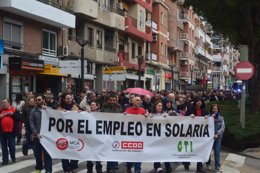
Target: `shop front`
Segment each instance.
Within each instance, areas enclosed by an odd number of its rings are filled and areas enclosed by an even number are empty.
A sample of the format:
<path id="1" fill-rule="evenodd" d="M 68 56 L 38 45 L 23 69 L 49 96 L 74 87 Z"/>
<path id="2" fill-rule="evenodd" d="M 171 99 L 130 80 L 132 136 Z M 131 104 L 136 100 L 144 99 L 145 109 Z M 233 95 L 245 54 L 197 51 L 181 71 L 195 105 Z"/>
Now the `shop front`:
<path id="1" fill-rule="evenodd" d="M 36 91 L 36 86 L 34 83 L 34 77 L 35 77 L 37 73 L 44 71 L 44 61 L 30 58 L 22 57 L 9 57 L 9 71 L 10 75 L 9 82 L 9 96 L 13 101 L 15 98 L 16 94 L 22 94 L 23 96 L 30 91 Z"/>
<path id="2" fill-rule="evenodd" d="M 60 92 L 64 91 L 65 87 L 63 87 L 63 82 L 65 77 L 67 77 L 67 75 L 63 74 L 60 73 L 60 68 L 56 67 L 54 67 L 50 64 L 48 64 L 44 66 L 44 71 L 41 72 L 37 74 L 36 79 L 36 92 L 39 93 L 44 93 L 49 88 L 56 97 Z"/>

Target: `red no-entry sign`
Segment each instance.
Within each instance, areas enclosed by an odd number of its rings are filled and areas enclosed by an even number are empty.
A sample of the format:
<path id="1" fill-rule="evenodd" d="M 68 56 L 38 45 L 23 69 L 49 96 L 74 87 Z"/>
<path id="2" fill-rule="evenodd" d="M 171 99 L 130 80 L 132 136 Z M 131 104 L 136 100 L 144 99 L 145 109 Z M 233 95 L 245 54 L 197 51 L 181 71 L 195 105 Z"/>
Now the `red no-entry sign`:
<path id="1" fill-rule="evenodd" d="M 252 78 L 253 77 L 255 68 L 254 67 L 250 62 L 246 61 L 242 61 L 238 63 L 235 68 L 235 75 L 238 79 L 243 80 L 247 80 Z"/>

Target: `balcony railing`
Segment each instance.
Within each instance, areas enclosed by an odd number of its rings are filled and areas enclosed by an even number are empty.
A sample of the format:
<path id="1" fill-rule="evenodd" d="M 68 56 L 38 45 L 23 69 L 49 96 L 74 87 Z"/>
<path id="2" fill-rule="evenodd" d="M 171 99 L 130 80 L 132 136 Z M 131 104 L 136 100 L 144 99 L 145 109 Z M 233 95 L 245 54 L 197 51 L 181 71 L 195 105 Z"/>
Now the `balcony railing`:
<path id="1" fill-rule="evenodd" d="M 212 70 L 214 72 L 220 72 L 221 71 L 221 67 L 213 67 Z"/>
<path id="2" fill-rule="evenodd" d="M 5 40 L 4 41 L 4 47 L 7 48 L 18 50 L 22 50 L 23 48 L 23 44 L 21 43 L 13 42 Z"/>
<path id="3" fill-rule="evenodd" d="M 180 74 L 180 78 L 190 78 L 190 73 L 186 71 L 180 71 L 179 76 Z"/>
<path id="4" fill-rule="evenodd" d="M 110 52 L 114 52 L 115 54 L 116 50 L 116 49 L 110 46 L 106 45 L 105 46 L 105 50 Z"/>
<path id="5" fill-rule="evenodd" d="M 36 0 L 38 1 L 48 5 L 50 5 L 61 10 L 71 13 L 73 13 L 73 11 L 69 8 L 67 3 L 65 2 L 67 1 L 59 1 L 59 3 L 55 2 L 52 0 Z"/>
<path id="6" fill-rule="evenodd" d="M 180 39 L 190 40 L 190 37 L 188 33 L 180 33 Z"/>
<path id="7" fill-rule="evenodd" d="M 184 59 L 183 60 L 189 59 L 195 61 L 196 60 L 194 56 L 186 52 L 181 52 L 180 55 L 180 59 Z"/>

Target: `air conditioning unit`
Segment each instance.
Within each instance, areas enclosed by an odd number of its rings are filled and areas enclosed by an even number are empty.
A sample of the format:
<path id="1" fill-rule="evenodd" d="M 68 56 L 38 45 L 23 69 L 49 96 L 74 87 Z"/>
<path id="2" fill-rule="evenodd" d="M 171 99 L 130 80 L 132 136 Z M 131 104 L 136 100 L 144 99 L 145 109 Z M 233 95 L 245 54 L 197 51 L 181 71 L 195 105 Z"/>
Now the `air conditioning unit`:
<path id="1" fill-rule="evenodd" d="M 153 35 L 153 42 L 156 42 L 158 40 L 158 36 L 157 35 Z"/>
<path id="2" fill-rule="evenodd" d="M 182 65 L 188 65 L 188 60 L 181 60 L 180 63 Z"/>
<path id="3" fill-rule="evenodd" d="M 68 45 L 67 44 L 64 46 L 59 46 L 58 49 L 58 56 L 64 57 L 68 56 Z"/>

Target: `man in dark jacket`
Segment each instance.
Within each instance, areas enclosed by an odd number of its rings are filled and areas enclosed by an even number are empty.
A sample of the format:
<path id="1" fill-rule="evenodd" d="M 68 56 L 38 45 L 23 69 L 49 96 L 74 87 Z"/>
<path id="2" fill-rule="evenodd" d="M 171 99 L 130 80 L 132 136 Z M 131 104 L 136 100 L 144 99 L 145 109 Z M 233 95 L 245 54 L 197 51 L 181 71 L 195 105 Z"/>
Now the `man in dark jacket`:
<path id="1" fill-rule="evenodd" d="M 142 106 L 144 109 L 150 113 L 151 113 L 153 106 L 152 102 L 151 101 L 151 96 L 149 95 L 145 95 L 143 99 Z"/>
<path id="2" fill-rule="evenodd" d="M 16 109 L 11 106 L 10 107 L 10 103 L 9 99 L 6 98 L 2 100 L 2 107 L 0 111 L 1 128 L 2 136 L 1 142 L 2 150 L 2 158 L 3 160 L 2 165 L 7 165 L 9 161 L 8 150 L 8 146 L 11 158 L 14 164 L 16 162 L 15 153 L 15 137 L 18 133 L 18 121 L 21 120 L 21 115 Z"/>
<path id="3" fill-rule="evenodd" d="M 32 133 L 29 120 L 30 113 L 32 109 L 33 109 L 35 105 L 35 101 L 34 98 L 29 98 L 26 103 L 24 108 L 22 112 L 22 120 L 25 125 L 25 140 L 22 147 L 22 151 L 24 155 L 28 155 L 28 149 L 32 148 L 33 144 L 31 138 Z"/>
<path id="4" fill-rule="evenodd" d="M 52 159 L 48 153 L 42 145 L 41 146 L 40 139 L 41 120 L 42 113 L 42 109 L 43 109 L 46 107 L 44 106 L 45 102 L 45 97 L 42 95 L 38 95 L 35 100 L 36 100 L 36 107 L 32 109 L 32 110 L 29 117 L 30 125 L 32 132 L 33 141 L 34 145 L 34 153 L 36 161 L 36 167 L 35 165 L 36 171 L 38 173 L 39 171 L 40 173 L 43 168 L 43 165 L 46 171 L 47 172 L 52 172 Z M 44 156 L 44 166 L 43 163 L 43 157 L 41 156 Z"/>
<path id="5" fill-rule="evenodd" d="M 101 112 L 117 113 L 121 113 L 123 112 L 123 108 L 122 110 L 120 103 L 119 105 L 116 94 L 112 93 L 111 93 L 108 95 L 107 102 L 104 103 L 102 109 L 101 107 Z M 118 164 L 118 162 L 109 161 L 108 163 L 107 161 L 107 172 L 110 173 L 114 173 L 116 168 Z"/>

